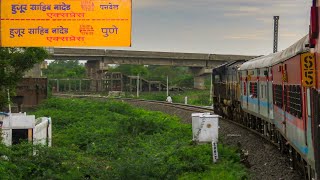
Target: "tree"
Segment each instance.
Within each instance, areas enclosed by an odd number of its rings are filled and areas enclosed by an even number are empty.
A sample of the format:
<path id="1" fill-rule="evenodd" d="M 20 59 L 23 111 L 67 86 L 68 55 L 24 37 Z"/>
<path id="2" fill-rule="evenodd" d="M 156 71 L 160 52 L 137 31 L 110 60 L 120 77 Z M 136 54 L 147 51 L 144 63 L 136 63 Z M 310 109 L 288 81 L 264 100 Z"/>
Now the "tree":
<path id="1" fill-rule="evenodd" d="M 31 69 L 34 65 L 43 61 L 48 57 L 47 51 L 42 48 L 33 48 L 35 47 L 27 48 L 8 48 L 0 47 L 0 110 L 4 107 L 7 102 L 6 93 L 7 88 L 12 92 L 17 84 L 22 78 L 26 71 Z"/>
<path id="2" fill-rule="evenodd" d="M 167 76 L 169 76 L 169 78 L 171 86 L 173 85 L 181 87 L 193 87 L 193 75 L 189 72 L 187 67 L 167 66 L 149 66 L 148 69 L 150 71 L 148 79 L 157 80 L 164 82 L 166 82 Z"/>
<path id="3" fill-rule="evenodd" d="M 86 70 L 84 66 L 85 65 L 80 64 L 79 61 L 55 61 L 51 63 L 50 63 L 47 69 L 45 70 L 44 71 L 44 75 L 45 75 L 49 78 L 85 78 L 86 76 Z"/>

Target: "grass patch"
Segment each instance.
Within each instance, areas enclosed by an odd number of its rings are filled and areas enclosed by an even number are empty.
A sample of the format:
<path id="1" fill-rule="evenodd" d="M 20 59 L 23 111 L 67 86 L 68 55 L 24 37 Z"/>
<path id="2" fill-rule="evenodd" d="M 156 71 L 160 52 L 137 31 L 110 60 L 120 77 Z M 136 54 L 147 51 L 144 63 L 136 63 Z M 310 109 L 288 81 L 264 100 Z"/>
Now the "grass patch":
<path id="1" fill-rule="evenodd" d="M 34 113 L 37 117 L 42 116 L 51 116 L 53 120 L 53 148 L 37 146 L 34 147 L 28 144 L 17 145 L 9 148 L 0 144 L 0 177 L 4 179 L 79 179 L 87 178 L 98 179 L 203 179 L 243 179 L 248 177 L 246 170 L 239 162 L 239 157 L 235 149 L 219 145 L 219 151 L 220 159 L 218 164 L 212 165 L 211 144 L 195 145 L 191 142 L 192 134 L 190 125 L 180 123 L 180 119 L 158 112 L 151 112 L 136 108 L 124 103 L 111 101 L 107 102 L 100 102 L 91 100 L 63 99 L 54 98 L 47 101 Z"/>

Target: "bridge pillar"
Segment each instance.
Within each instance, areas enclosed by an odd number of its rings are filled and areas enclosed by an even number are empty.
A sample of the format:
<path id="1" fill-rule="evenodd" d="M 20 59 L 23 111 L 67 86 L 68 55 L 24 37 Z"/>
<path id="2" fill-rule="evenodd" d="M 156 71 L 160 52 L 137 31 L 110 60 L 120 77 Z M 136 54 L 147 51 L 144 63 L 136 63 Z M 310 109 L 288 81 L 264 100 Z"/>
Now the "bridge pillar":
<path id="1" fill-rule="evenodd" d="M 194 87 L 195 89 L 199 89 L 201 90 L 205 89 L 205 80 L 208 75 L 212 74 L 212 68 L 200 67 L 191 67 L 190 69 L 194 76 Z"/>
<path id="2" fill-rule="evenodd" d="M 205 88 L 205 76 L 197 76 L 195 77 L 194 78 L 194 88 L 197 89 L 204 90 Z"/>
<path id="3" fill-rule="evenodd" d="M 87 78 L 93 79 L 98 80 L 96 79 L 101 79 L 101 74 L 102 70 L 104 70 L 101 66 L 101 61 L 87 61 L 86 65 L 85 66 L 86 68 Z"/>
<path id="4" fill-rule="evenodd" d="M 91 79 L 90 88 L 91 91 L 101 92 L 102 91 L 106 91 L 105 87 L 104 87 L 102 82 L 106 77 L 105 78 L 105 73 L 108 69 L 108 67 L 106 66 L 104 66 L 104 64 L 102 60 L 97 60 L 95 61 L 87 61 L 86 66 L 86 68 L 87 78 Z"/>

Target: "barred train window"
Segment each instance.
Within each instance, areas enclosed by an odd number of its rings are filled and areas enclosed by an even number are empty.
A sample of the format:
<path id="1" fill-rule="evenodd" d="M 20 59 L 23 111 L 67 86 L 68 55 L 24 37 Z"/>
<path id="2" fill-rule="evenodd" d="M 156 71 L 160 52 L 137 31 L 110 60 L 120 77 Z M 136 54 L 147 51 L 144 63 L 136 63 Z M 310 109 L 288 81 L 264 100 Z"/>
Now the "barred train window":
<path id="1" fill-rule="evenodd" d="M 283 107 L 283 102 L 282 89 L 282 85 L 273 85 L 274 99 L 274 105 L 275 105 L 281 108 Z"/>
<path id="2" fill-rule="evenodd" d="M 258 94 L 257 89 L 257 83 L 250 82 L 250 96 L 251 94 L 253 98 L 256 98 Z"/>
<path id="3" fill-rule="evenodd" d="M 247 86 L 246 82 L 243 82 L 243 85 L 244 95 L 247 95 Z"/>
<path id="4" fill-rule="evenodd" d="M 282 85 L 273 85 L 274 97 L 274 104 L 277 106 L 281 108 L 283 108 L 283 102 L 285 106 L 285 111 L 295 116 L 296 117 L 301 118 L 302 116 L 302 104 L 301 106 L 302 100 L 301 91 L 301 87 L 297 85 L 293 85 L 287 86 L 289 85 L 284 86 L 283 95 L 282 97 Z"/>
<path id="5" fill-rule="evenodd" d="M 287 112 L 288 108 L 288 93 L 287 95 L 288 91 L 288 86 L 284 86 L 283 96 L 284 98 L 283 97 L 283 102 L 285 106 L 284 108 Z"/>
<path id="6" fill-rule="evenodd" d="M 296 117 L 301 118 L 302 116 L 302 104 L 301 106 L 302 101 L 301 90 L 301 86 L 295 85 L 291 85 L 287 87 L 288 95 L 289 96 L 288 99 L 289 101 L 287 105 L 286 111 L 291 114 L 295 116 Z"/>

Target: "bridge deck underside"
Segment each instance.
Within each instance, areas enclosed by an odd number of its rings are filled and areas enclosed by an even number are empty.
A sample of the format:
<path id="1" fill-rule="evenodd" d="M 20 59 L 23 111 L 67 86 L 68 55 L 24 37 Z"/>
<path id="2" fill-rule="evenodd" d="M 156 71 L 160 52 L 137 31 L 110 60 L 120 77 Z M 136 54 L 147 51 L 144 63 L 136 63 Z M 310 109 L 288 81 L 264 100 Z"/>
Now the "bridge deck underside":
<path id="1" fill-rule="evenodd" d="M 125 64 L 146 65 L 156 65 L 175 66 L 196 67 L 215 67 L 222 64 L 226 62 L 225 60 L 199 60 L 193 59 L 195 60 L 183 59 L 173 59 L 151 58 L 134 58 L 114 57 L 110 57 L 88 56 L 54 56 L 53 58 L 56 60 L 80 60 L 97 61 L 101 61 L 105 64 Z"/>

